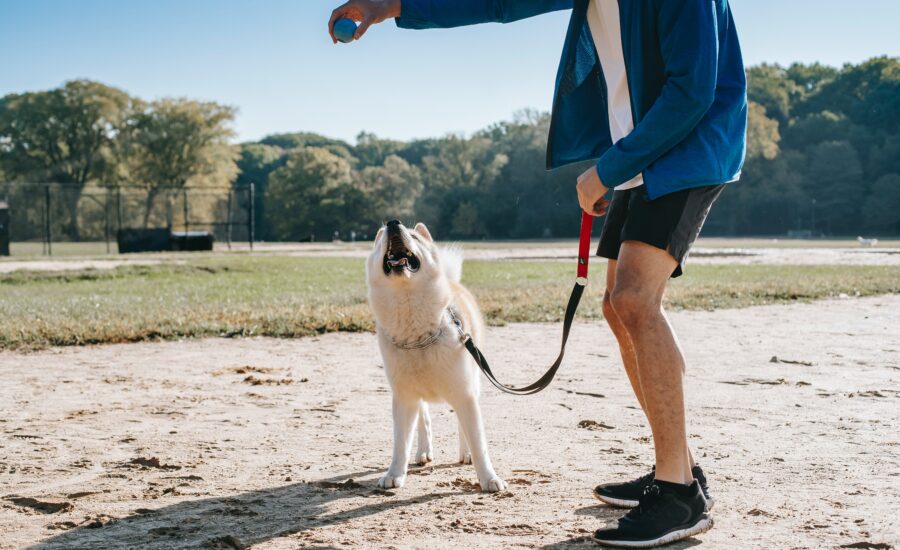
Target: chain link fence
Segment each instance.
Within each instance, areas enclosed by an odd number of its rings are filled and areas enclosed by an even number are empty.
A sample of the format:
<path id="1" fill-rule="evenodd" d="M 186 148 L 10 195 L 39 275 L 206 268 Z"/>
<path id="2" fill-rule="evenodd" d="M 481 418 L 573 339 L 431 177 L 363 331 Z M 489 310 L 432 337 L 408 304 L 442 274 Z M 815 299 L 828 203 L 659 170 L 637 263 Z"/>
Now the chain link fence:
<path id="1" fill-rule="evenodd" d="M 39 253 L 51 256 L 69 243 L 96 243 L 95 250 L 113 253 L 118 251 L 117 243 L 124 232 L 164 230 L 173 235 L 206 233 L 230 249 L 233 242 L 246 242 L 251 248 L 255 235 L 255 188 L 253 184 L 229 187 L 195 187 L 173 188 L 110 184 L 84 186 L 55 183 L 17 183 L 0 183 L 0 210 L 5 204 L 5 224 L 0 224 L 0 242 L 5 236 L 11 244 L 12 254 L 18 255 L 17 248 L 28 255 Z"/>

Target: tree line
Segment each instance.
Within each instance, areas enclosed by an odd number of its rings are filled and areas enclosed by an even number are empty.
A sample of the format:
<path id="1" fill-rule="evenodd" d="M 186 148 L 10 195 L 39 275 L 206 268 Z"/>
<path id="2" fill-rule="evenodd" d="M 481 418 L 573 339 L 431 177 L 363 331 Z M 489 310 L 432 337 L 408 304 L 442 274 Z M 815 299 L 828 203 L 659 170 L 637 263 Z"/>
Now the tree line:
<path id="1" fill-rule="evenodd" d="M 180 99 L 144 101 L 116 88 L 92 81 L 76 80 L 52 90 L 8 95 L 0 98 L 0 183 L 23 182 L 54 184 L 54 218 L 59 226 L 58 233 L 79 241 L 85 228 L 94 229 L 88 237 L 96 237 L 99 220 L 85 190 L 101 191 L 115 184 L 143 190 L 142 214 L 130 222 L 130 226 L 173 225 L 175 199 L 186 186 L 211 186 L 228 190 L 236 178 L 238 149 L 230 143 L 235 109 L 214 103 Z M 39 226 L 40 211 L 36 189 L 23 186 L 6 185 L 9 199 L 20 238 L 34 238 Z"/>
<path id="2" fill-rule="evenodd" d="M 224 187 L 256 184 L 258 199 L 255 205 L 258 237 L 267 240 L 330 240 L 335 233 L 342 237 L 371 235 L 383 220 L 425 221 L 439 237 L 453 239 L 570 237 L 577 233 L 579 220 L 573 182 L 586 165 L 569 166 L 549 173 L 543 168 L 550 115 L 530 109 L 468 136 L 454 135 L 402 142 L 362 132 L 354 144 L 313 133 L 274 134 L 256 142 L 230 145 L 233 108 L 176 98 L 146 103 L 112 87 L 80 80 L 52 91 L 9 95 L 0 100 L 0 175 L 11 181 L 57 181 L 80 187 L 126 181 L 147 188 L 144 224 L 172 222 L 170 207 L 165 219 L 154 222 L 148 217 L 154 203 L 170 201 L 178 189 L 205 184 Z M 741 182 L 726 189 L 706 225 L 707 235 L 897 235 L 900 231 L 900 59 L 880 56 L 859 64 L 835 68 L 818 64 L 762 65 L 748 68 L 749 96 L 748 155 Z M 67 206 L 76 238 L 79 197 L 75 195 Z"/>

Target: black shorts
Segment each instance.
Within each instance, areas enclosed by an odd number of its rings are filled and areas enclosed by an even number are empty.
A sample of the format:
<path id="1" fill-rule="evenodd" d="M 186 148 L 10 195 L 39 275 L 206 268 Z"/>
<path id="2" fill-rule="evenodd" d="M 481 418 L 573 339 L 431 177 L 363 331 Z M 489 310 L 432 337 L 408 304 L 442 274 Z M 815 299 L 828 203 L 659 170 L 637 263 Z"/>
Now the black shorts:
<path id="1" fill-rule="evenodd" d="M 668 194 L 653 200 L 649 199 L 644 185 L 626 190 L 614 191 L 604 223 L 597 252 L 598 256 L 617 260 L 622 242 L 630 240 L 642 242 L 667 251 L 679 263 L 671 277 L 680 277 L 691 246 L 698 236 L 712 205 L 726 186 L 722 184 L 693 188 Z"/>

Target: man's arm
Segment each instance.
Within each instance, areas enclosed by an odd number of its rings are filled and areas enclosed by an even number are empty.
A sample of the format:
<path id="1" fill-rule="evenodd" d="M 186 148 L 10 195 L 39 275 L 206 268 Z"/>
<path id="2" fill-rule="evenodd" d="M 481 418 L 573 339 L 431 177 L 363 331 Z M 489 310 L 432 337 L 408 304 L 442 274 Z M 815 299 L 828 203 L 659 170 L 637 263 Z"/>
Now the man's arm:
<path id="1" fill-rule="evenodd" d="M 329 21 L 329 29 L 333 42 L 338 43 L 333 31 L 335 21 L 341 18 L 348 18 L 361 23 L 354 35 L 354 39 L 359 40 L 370 26 L 395 17 L 398 27 L 412 29 L 445 28 L 491 22 L 506 23 L 557 10 L 572 9 L 573 0 L 349 0 L 334 10 Z"/>
<path id="2" fill-rule="evenodd" d="M 492 22 L 507 23 L 550 12 L 572 8 L 573 0 L 401 0 L 401 15 L 396 20 L 398 27 L 412 29 L 446 28 Z"/>
<path id="3" fill-rule="evenodd" d="M 718 51 L 717 23 L 714 3 L 709 0 L 661 0 L 658 21 L 660 45 L 666 70 L 666 81 L 660 95 L 647 113 L 630 134 L 619 141 L 602 155 L 597 164 L 597 173 L 605 186 L 611 188 L 626 182 L 635 177 L 654 161 L 680 142 L 696 127 L 713 103 L 717 78 Z"/>

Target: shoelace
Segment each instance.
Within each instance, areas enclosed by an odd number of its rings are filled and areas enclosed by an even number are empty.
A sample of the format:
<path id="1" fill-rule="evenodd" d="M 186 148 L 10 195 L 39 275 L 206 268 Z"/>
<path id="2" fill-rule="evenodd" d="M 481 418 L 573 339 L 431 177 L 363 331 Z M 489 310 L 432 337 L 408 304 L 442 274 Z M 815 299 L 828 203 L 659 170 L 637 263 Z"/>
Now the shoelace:
<path id="1" fill-rule="evenodd" d="M 645 490 L 650 485 L 652 485 L 655 478 L 655 467 L 648 473 L 634 481 L 638 484 Z"/>
<path id="2" fill-rule="evenodd" d="M 626 519 L 635 520 L 644 515 L 651 515 L 659 506 L 662 502 L 660 488 L 656 483 L 651 483 L 644 488 L 642 496 L 640 497 L 638 506 L 629 511 L 622 519 Z"/>

